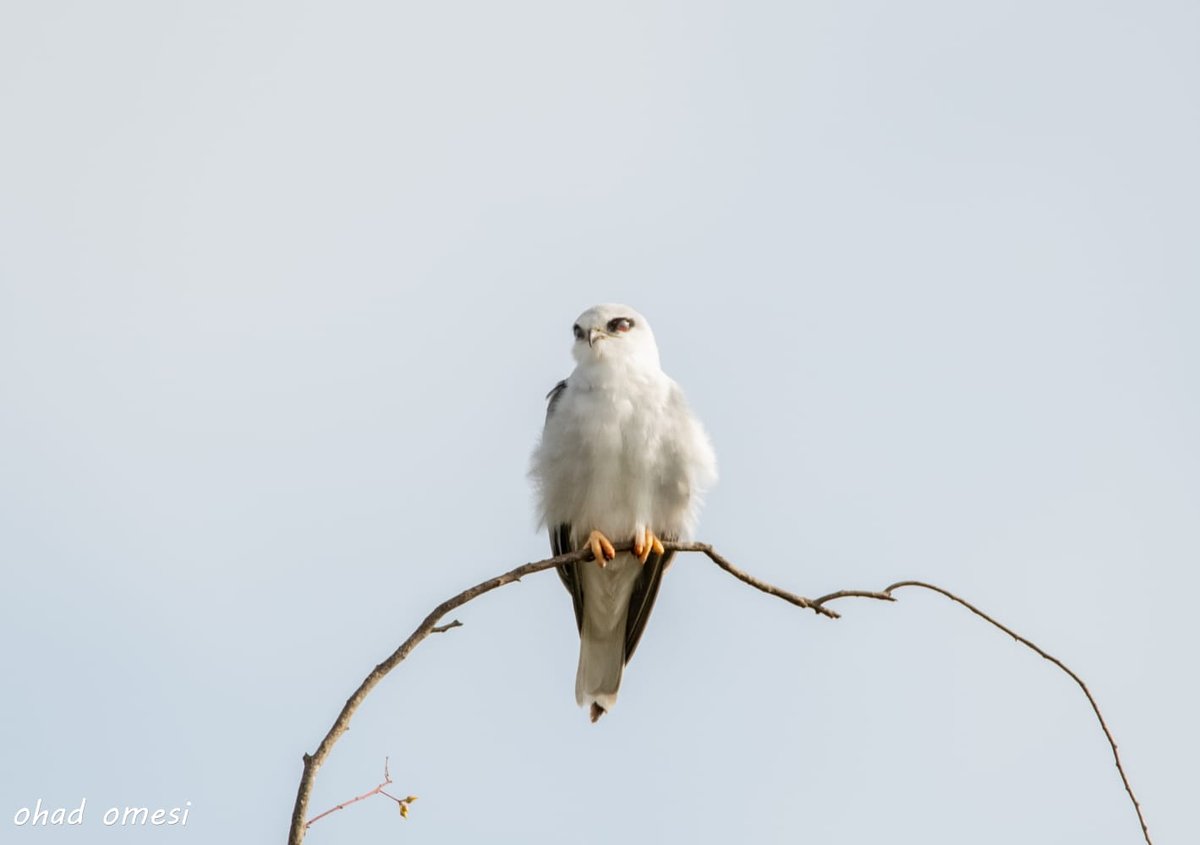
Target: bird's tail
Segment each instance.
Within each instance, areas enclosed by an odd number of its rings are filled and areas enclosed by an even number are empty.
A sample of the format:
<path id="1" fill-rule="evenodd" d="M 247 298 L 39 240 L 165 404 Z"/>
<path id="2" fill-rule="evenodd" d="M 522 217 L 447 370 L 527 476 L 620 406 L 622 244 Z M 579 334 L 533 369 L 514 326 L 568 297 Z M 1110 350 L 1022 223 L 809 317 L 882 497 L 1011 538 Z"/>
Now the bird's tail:
<path id="1" fill-rule="evenodd" d="M 595 721 L 615 704 L 625 662 L 625 618 L 622 613 L 614 626 L 597 625 L 595 620 L 585 617 L 581 632 L 580 651 L 576 682 L 576 701 L 581 706 L 590 706 L 591 721 Z"/>

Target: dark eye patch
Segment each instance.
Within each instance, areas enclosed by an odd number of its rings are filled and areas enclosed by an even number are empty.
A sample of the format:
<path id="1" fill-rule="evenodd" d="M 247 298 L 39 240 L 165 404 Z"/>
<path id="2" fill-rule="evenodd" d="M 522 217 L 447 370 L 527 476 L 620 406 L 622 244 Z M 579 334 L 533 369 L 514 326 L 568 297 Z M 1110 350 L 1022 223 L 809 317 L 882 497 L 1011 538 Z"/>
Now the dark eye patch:
<path id="1" fill-rule="evenodd" d="M 635 324 L 631 318 L 613 318 L 607 325 L 607 330 L 611 333 L 622 333 L 627 332 L 633 328 Z"/>
<path id="2" fill-rule="evenodd" d="M 573 333 L 575 338 L 581 340 L 584 338 L 584 333 L 581 327 L 577 323 L 573 327 Z"/>

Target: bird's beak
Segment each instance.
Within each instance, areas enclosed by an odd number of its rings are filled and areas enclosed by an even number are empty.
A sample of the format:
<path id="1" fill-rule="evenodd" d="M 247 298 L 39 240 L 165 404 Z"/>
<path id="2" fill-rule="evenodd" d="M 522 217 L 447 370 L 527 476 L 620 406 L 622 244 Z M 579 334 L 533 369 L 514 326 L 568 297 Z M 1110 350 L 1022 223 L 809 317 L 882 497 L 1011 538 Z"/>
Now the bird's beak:
<path id="1" fill-rule="evenodd" d="M 589 347 L 593 347 L 596 339 L 604 337 L 604 333 L 600 330 L 594 328 L 589 330 L 588 335 L 588 339 Z"/>

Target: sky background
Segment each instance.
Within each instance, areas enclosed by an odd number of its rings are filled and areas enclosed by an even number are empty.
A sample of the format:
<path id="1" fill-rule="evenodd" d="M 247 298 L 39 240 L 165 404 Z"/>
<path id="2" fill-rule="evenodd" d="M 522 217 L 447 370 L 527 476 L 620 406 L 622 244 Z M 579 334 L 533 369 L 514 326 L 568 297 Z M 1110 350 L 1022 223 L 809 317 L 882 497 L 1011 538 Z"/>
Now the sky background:
<path id="1" fill-rule="evenodd" d="M 0 16 L 0 840 L 16 842 L 283 842 L 301 767 L 354 687 L 444 598 L 517 564 L 547 556 L 526 474 L 551 385 L 568 374 L 573 318 L 594 302 L 629 302 L 653 323 L 666 371 L 682 384 L 715 443 L 722 479 L 708 497 L 697 534 L 757 576 L 810 595 L 919 577 L 961 593 L 1063 659 L 1086 679 L 1105 712 L 1158 844 L 1197 841 L 1200 509 L 1200 6 L 1193 2 L 871 2 L 739 3 L 9 2 Z M 407 821 L 379 797 L 319 822 L 308 843 L 689 842 L 1135 843 L 1141 835 L 1096 722 L 1077 687 L 1053 667 L 935 594 L 903 592 L 895 605 L 847 600 L 829 622 L 748 589 L 698 557 L 674 565 L 614 711 L 594 727 L 572 701 L 577 642 L 569 596 L 550 572 L 481 598 L 454 614 L 465 626 L 427 641 L 370 696 L 316 780 L 314 813 L 375 786 L 388 756 L 397 792 L 421 796 Z M 124 830 L 99 824 L 107 806 L 173 807 L 192 802 L 187 828 Z M 50 807 L 89 803 L 82 828 L 34 831 L 11 820 L 39 797 Z"/>

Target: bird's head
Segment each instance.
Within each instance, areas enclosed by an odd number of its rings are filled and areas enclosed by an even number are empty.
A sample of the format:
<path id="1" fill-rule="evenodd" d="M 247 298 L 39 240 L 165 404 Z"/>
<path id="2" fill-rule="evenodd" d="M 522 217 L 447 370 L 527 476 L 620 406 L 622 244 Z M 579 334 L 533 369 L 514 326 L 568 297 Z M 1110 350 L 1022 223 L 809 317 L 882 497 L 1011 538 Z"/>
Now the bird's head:
<path id="1" fill-rule="evenodd" d="M 642 315 L 628 306 L 617 304 L 603 304 L 591 307 L 577 318 L 572 328 L 574 335 L 573 355 L 578 364 L 599 363 L 637 367 L 659 367 L 659 356 L 654 336 L 648 323 Z"/>

